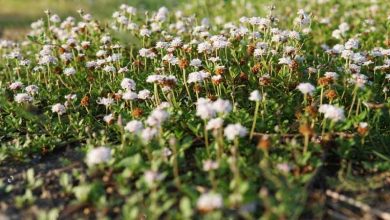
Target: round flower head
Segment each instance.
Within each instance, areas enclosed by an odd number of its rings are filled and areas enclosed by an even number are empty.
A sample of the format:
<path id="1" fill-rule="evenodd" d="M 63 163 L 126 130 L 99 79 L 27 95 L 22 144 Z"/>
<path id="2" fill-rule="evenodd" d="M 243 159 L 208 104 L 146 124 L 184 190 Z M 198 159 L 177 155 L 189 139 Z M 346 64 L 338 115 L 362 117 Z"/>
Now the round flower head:
<path id="1" fill-rule="evenodd" d="M 216 112 L 215 111 L 212 104 L 210 100 L 203 98 L 199 98 L 196 105 L 196 115 L 205 120 L 206 119 L 208 119 L 214 117 Z"/>
<path id="2" fill-rule="evenodd" d="M 207 130 L 215 130 L 221 128 L 223 126 L 223 122 L 224 122 L 222 118 L 213 118 L 215 119 L 210 119 L 207 124 L 206 127 Z"/>
<path id="3" fill-rule="evenodd" d="M 75 68 L 71 67 L 67 68 L 64 70 L 64 75 L 69 76 L 74 75 L 76 72 Z"/>
<path id="4" fill-rule="evenodd" d="M 135 90 L 136 84 L 134 80 L 128 78 L 124 78 L 121 82 L 121 85 L 122 89 L 129 90 Z"/>
<path id="5" fill-rule="evenodd" d="M 250 99 L 250 101 L 254 101 L 257 102 L 262 100 L 262 96 L 261 96 L 259 91 L 258 90 L 254 90 L 254 91 L 250 93 L 249 101 Z"/>
<path id="6" fill-rule="evenodd" d="M 103 118 L 103 119 L 107 124 L 111 124 L 112 123 L 114 119 L 114 115 L 112 113 L 108 115 L 105 115 Z"/>
<path id="7" fill-rule="evenodd" d="M 30 85 L 26 87 L 25 90 L 28 94 L 33 95 L 37 94 L 39 89 L 38 86 L 34 85 Z"/>
<path id="8" fill-rule="evenodd" d="M 111 151 L 109 148 L 105 147 L 101 146 L 103 147 L 98 147 L 93 149 L 88 152 L 86 158 L 86 162 L 88 166 L 94 166 L 94 165 L 108 162 L 111 158 Z"/>
<path id="9" fill-rule="evenodd" d="M 9 89 L 14 90 L 15 90 L 19 89 L 23 87 L 23 83 L 22 83 L 18 81 L 17 81 L 15 82 L 14 82 L 9 85 Z"/>
<path id="10" fill-rule="evenodd" d="M 237 138 L 238 137 L 243 137 L 248 134 L 247 128 L 243 127 L 240 123 L 235 123 L 237 124 L 229 124 L 224 130 L 224 134 L 228 140 L 233 140 Z"/>
<path id="11" fill-rule="evenodd" d="M 97 101 L 97 103 L 105 106 L 108 107 L 112 105 L 114 101 L 113 99 L 109 97 L 110 98 L 100 97 L 99 97 Z"/>
<path id="12" fill-rule="evenodd" d="M 138 94 L 134 92 L 130 91 L 125 92 L 122 96 L 122 99 L 125 100 L 134 100 L 138 98 Z"/>
<path id="13" fill-rule="evenodd" d="M 150 98 L 150 91 L 146 89 L 139 91 L 138 94 L 138 99 L 146 100 L 146 99 Z"/>
<path id="14" fill-rule="evenodd" d="M 168 112 L 162 109 L 156 109 L 152 111 L 152 112 L 147 119 L 146 122 L 149 126 L 157 126 L 157 127 L 161 126 L 163 122 L 167 120 L 169 116 Z"/>
<path id="15" fill-rule="evenodd" d="M 66 112 L 66 108 L 63 104 L 59 103 L 55 104 L 52 107 L 52 112 L 54 113 L 58 113 L 56 114 L 61 115 L 65 113 Z"/>
<path id="16" fill-rule="evenodd" d="M 137 120 L 133 120 L 129 122 L 128 122 L 125 127 L 124 129 L 129 132 L 132 133 L 137 133 L 137 134 L 141 132 L 143 128 L 143 126 L 142 122 L 141 122 Z"/>
<path id="17" fill-rule="evenodd" d="M 213 108 L 215 112 L 222 114 L 226 114 L 230 112 L 232 110 L 232 106 L 230 102 L 231 101 L 221 99 L 217 99 L 212 105 Z"/>
<path id="18" fill-rule="evenodd" d="M 308 83 L 300 83 L 297 87 L 297 88 L 301 93 L 305 94 L 309 94 L 311 95 L 315 89 L 315 88 L 312 84 Z"/>
<path id="19" fill-rule="evenodd" d="M 223 205 L 223 199 L 221 195 L 213 193 L 204 193 L 206 194 L 202 194 L 197 201 L 197 209 L 202 212 L 206 213 L 222 207 Z"/>
<path id="20" fill-rule="evenodd" d="M 19 103 L 23 103 L 32 102 L 33 100 L 33 98 L 29 95 L 26 93 L 19 93 L 17 94 L 16 94 L 14 98 L 15 102 Z"/>
<path id="21" fill-rule="evenodd" d="M 332 105 L 326 104 L 322 105 L 321 105 L 319 109 L 319 112 L 324 114 L 324 117 L 333 121 L 338 122 L 336 121 L 341 121 L 345 120 L 344 110 L 343 109 Z"/>

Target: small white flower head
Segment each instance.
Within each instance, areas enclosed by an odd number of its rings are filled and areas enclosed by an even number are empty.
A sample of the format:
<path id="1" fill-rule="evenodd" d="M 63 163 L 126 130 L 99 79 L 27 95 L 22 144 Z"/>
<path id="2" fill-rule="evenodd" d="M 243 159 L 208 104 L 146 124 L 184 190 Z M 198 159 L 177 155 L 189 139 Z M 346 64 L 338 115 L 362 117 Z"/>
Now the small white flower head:
<path id="1" fill-rule="evenodd" d="M 149 90 L 145 89 L 138 92 L 138 99 L 140 99 L 145 100 L 150 98 L 150 96 L 151 92 Z"/>
<path id="2" fill-rule="evenodd" d="M 157 130 L 156 128 L 146 127 L 146 128 L 142 130 L 140 135 L 141 139 L 145 142 L 143 143 L 149 143 L 157 134 Z"/>
<path id="3" fill-rule="evenodd" d="M 75 68 L 71 67 L 64 69 L 64 75 L 69 76 L 74 75 L 76 72 Z"/>
<path id="4" fill-rule="evenodd" d="M 310 24 L 311 18 L 310 20 L 310 16 L 306 14 L 306 12 L 302 9 L 300 9 L 297 14 L 298 14 L 298 16 L 295 20 L 295 23 L 300 24 L 298 25 L 304 26 Z"/>
<path id="5" fill-rule="evenodd" d="M 200 67 L 202 65 L 202 61 L 201 60 L 196 58 L 197 59 L 192 59 L 190 62 L 190 66 L 196 67 Z"/>
<path id="6" fill-rule="evenodd" d="M 162 110 L 170 108 L 172 106 L 168 103 L 170 102 L 162 102 L 155 108 L 158 109 L 162 109 Z"/>
<path id="7" fill-rule="evenodd" d="M 100 104 L 106 106 L 104 107 L 108 107 L 110 106 L 114 103 L 114 99 L 113 99 L 110 97 L 107 98 L 103 97 L 99 97 L 97 101 L 97 104 Z"/>
<path id="8" fill-rule="evenodd" d="M 358 39 L 354 38 L 352 38 L 348 40 L 345 44 L 345 49 L 349 50 L 354 49 L 358 49 L 360 44 Z"/>
<path id="9" fill-rule="evenodd" d="M 26 87 L 25 90 L 28 94 L 33 95 L 37 94 L 39 90 L 38 86 L 34 85 L 30 85 Z"/>
<path id="10" fill-rule="evenodd" d="M 112 113 L 108 115 L 105 115 L 103 118 L 103 119 L 107 124 L 111 124 L 114 120 L 115 119 L 113 114 Z"/>
<path id="11" fill-rule="evenodd" d="M 262 100 L 262 96 L 261 96 L 259 91 L 257 90 L 255 90 L 251 92 L 250 95 L 249 100 L 252 101 L 257 102 Z"/>
<path id="12" fill-rule="evenodd" d="M 100 40 L 101 43 L 103 44 L 107 44 L 111 43 L 112 40 L 110 36 L 106 35 L 104 35 Z"/>
<path id="13" fill-rule="evenodd" d="M 301 93 L 306 95 L 307 94 L 311 95 L 314 92 L 315 88 L 312 84 L 308 83 L 300 83 L 297 87 L 297 88 Z"/>
<path id="14" fill-rule="evenodd" d="M 341 121 L 345 120 L 344 109 L 332 105 L 326 104 L 322 105 L 321 105 L 319 109 L 319 112 L 324 114 L 324 117 L 333 121 L 338 122 L 336 121 Z"/>
<path id="15" fill-rule="evenodd" d="M 197 209 L 201 212 L 205 213 L 221 208 L 223 205 L 223 199 L 221 195 L 220 194 L 212 193 L 204 193 L 198 198 L 197 203 Z"/>
<path id="16" fill-rule="evenodd" d="M 116 72 L 116 68 L 113 66 L 108 65 L 104 67 L 103 70 L 104 71 L 108 73 L 115 73 Z"/>
<path id="17" fill-rule="evenodd" d="M 368 123 L 366 122 L 360 122 L 359 125 L 359 127 L 364 129 L 368 128 Z"/>
<path id="18" fill-rule="evenodd" d="M 339 76 L 336 72 L 327 72 L 323 75 L 326 75 L 324 76 L 333 80 L 337 80 Z"/>
<path id="19" fill-rule="evenodd" d="M 57 14 L 53 14 L 50 18 L 50 21 L 54 23 L 58 23 L 62 21 L 61 20 L 59 16 Z"/>
<path id="20" fill-rule="evenodd" d="M 143 123 L 137 120 L 133 120 L 129 122 L 128 122 L 125 127 L 124 129 L 129 132 L 131 133 L 138 134 L 143 130 Z"/>
<path id="21" fill-rule="evenodd" d="M 238 137 L 242 137 L 246 136 L 248 132 L 247 130 L 248 129 L 244 127 L 239 123 L 235 123 L 237 124 L 230 124 L 224 129 L 224 133 L 225 137 L 229 140 L 233 140 L 237 138 Z"/>
<path id="22" fill-rule="evenodd" d="M 17 94 L 16 94 L 14 98 L 15 102 L 20 103 L 25 103 L 32 102 L 33 100 L 33 98 L 31 96 L 26 93 L 19 93 Z"/>
<path id="23" fill-rule="evenodd" d="M 152 32 L 151 30 L 144 28 L 140 30 L 140 36 L 145 37 L 150 37 L 150 36 Z"/>
<path id="24" fill-rule="evenodd" d="M 118 73 L 125 73 L 129 72 L 129 69 L 126 67 L 121 67 L 118 71 Z"/>
<path id="25" fill-rule="evenodd" d="M 169 116 L 168 112 L 162 109 L 156 109 L 152 111 L 152 112 L 147 119 L 146 122 L 149 126 L 156 127 L 157 127 L 161 126 L 163 122 L 167 120 Z"/>
<path id="26" fill-rule="evenodd" d="M 55 104 L 52 107 L 52 111 L 53 113 L 57 113 L 58 115 L 62 115 L 66 113 L 66 108 L 63 104 L 59 103 Z"/>
<path id="27" fill-rule="evenodd" d="M 223 127 L 223 124 L 224 122 L 222 118 L 212 118 L 214 119 L 210 119 L 207 124 L 206 127 L 207 130 L 215 130 L 219 129 Z"/>
<path id="28" fill-rule="evenodd" d="M 19 89 L 23 87 L 23 83 L 18 81 L 16 81 L 14 82 L 9 85 L 9 89 L 14 90 L 15 90 Z"/>
<path id="29" fill-rule="evenodd" d="M 198 71 L 200 72 L 193 72 L 189 74 L 187 82 L 190 83 L 200 83 L 202 82 L 210 76 L 210 73 L 208 72 L 202 71 Z"/>
<path id="30" fill-rule="evenodd" d="M 278 64 L 286 65 L 290 65 L 292 62 L 291 58 L 289 57 L 282 57 L 281 59 L 280 57 Z"/>
<path id="31" fill-rule="evenodd" d="M 109 148 L 101 146 L 93 149 L 88 152 L 86 158 L 86 164 L 91 167 L 92 166 L 103 163 L 107 163 L 111 158 L 111 151 Z"/>
<path id="32" fill-rule="evenodd" d="M 352 74 L 350 80 L 349 78 L 349 82 L 354 84 L 359 88 L 364 88 L 365 86 L 369 81 L 368 82 L 368 77 L 365 75 L 357 73 L 358 74 Z"/>
<path id="33" fill-rule="evenodd" d="M 138 98 L 138 94 L 132 91 L 127 91 L 122 95 L 122 99 L 128 101 L 134 100 Z"/>
<path id="34" fill-rule="evenodd" d="M 212 105 L 212 102 L 208 99 L 203 98 L 199 98 L 196 104 L 196 115 L 203 119 L 204 120 L 209 119 L 214 117 L 216 113 Z"/>
<path id="35" fill-rule="evenodd" d="M 212 106 L 215 112 L 216 112 L 223 115 L 228 113 L 232 110 L 232 106 L 229 100 L 224 100 L 219 98 L 214 102 L 213 101 Z"/>
<path id="36" fill-rule="evenodd" d="M 203 163 L 203 170 L 205 171 L 209 171 L 218 169 L 219 165 L 217 161 L 207 160 L 206 159 Z"/>

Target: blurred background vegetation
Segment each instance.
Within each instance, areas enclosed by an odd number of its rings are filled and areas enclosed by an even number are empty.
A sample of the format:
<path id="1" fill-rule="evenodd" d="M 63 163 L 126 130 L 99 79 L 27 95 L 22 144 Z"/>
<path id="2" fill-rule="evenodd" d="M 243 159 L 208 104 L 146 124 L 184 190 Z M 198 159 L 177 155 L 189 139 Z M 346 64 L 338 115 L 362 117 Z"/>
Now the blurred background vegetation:
<path id="1" fill-rule="evenodd" d="M 59 14 L 63 18 L 69 16 L 77 16 L 77 9 L 83 9 L 87 12 L 91 13 L 95 18 L 110 18 L 113 12 L 123 3 L 142 9 L 149 10 L 155 10 L 162 6 L 170 8 L 176 7 L 183 3 L 189 1 L 181 0 L 0 0 L 0 37 L 7 38 L 16 38 L 21 32 L 25 32 L 29 27 L 30 23 L 39 19 L 45 16 L 44 10 L 49 9 L 55 13 Z"/>

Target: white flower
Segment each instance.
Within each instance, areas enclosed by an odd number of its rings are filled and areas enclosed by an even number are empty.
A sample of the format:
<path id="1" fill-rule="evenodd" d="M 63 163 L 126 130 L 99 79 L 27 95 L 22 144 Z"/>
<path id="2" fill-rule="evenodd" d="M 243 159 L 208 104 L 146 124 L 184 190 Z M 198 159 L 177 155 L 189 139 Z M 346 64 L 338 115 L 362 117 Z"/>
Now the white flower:
<path id="1" fill-rule="evenodd" d="M 354 84 L 358 87 L 360 88 L 364 88 L 365 86 L 369 81 L 368 82 L 368 77 L 365 75 L 357 73 L 358 74 L 352 74 L 350 80 L 349 78 L 349 82 Z"/>
<path id="2" fill-rule="evenodd" d="M 149 126 L 161 126 L 162 123 L 168 119 L 169 115 L 165 110 L 160 109 L 156 109 L 152 111 L 152 112 L 147 119 L 146 122 Z"/>
<path id="3" fill-rule="evenodd" d="M 149 97 L 150 99 L 150 91 L 146 89 L 139 91 L 138 94 L 138 98 L 144 100 L 148 99 Z"/>
<path id="4" fill-rule="evenodd" d="M 57 14 L 53 14 L 50 18 L 50 21 L 54 23 L 58 23 L 62 21 L 61 20 L 59 16 Z"/>
<path id="5" fill-rule="evenodd" d="M 250 101 L 254 101 L 257 102 L 262 100 L 262 96 L 261 96 L 259 91 L 257 90 L 255 90 L 251 92 L 250 95 L 249 99 Z"/>
<path id="6" fill-rule="evenodd" d="M 28 94 L 33 95 L 37 94 L 39 89 L 38 86 L 34 85 L 30 85 L 26 87 L 25 90 Z"/>
<path id="7" fill-rule="evenodd" d="M 110 123 L 114 120 L 114 116 L 111 112 L 111 114 L 107 115 L 104 116 L 103 119 L 107 124 L 112 124 Z"/>
<path id="8" fill-rule="evenodd" d="M 141 122 L 137 120 L 133 120 L 129 122 L 128 122 L 125 127 L 124 129 L 129 132 L 132 133 L 136 133 L 136 134 L 140 133 L 143 129 L 143 125 L 142 122 Z"/>
<path id="9" fill-rule="evenodd" d="M 345 44 L 345 49 L 349 50 L 352 49 L 358 49 L 359 47 L 359 40 L 355 38 L 352 38 L 348 40 Z"/>
<path id="10" fill-rule="evenodd" d="M 322 105 L 321 105 L 319 109 L 319 112 L 324 114 L 324 117 L 332 120 L 336 122 L 345 120 L 344 111 L 343 109 L 332 105 L 326 104 Z"/>
<path id="11" fill-rule="evenodd" d="M 210 100 L 203 98 L 199 98 L 196 104 L 196 115 L 203 119 L 203 120 L 212 118 L 213 117 L 214 117 L 216 112 L 215 111 Z"/>
<path id="12" fill-rule="evenodd" d="M 202 53 L 204 52 L 208 53 L 211 52 L 212 46 L 209 42 L 201 42 L 203 43 L 199 43 L 197 49 L 198 53 Z"/>
<path id="13" fill-rule="evenodd" d="M 368 127 L 368 123 L 366 122 L 360 122 L 359 125 L 360 128 L 367 128 Z"/>
<path id="14" fill-rule="evenodd" d="M 21 89 L 19 88 L 23 87 L 23 83 L 19 81 L 15 81 L 17 82 L 14 82 L 9 85 L 9 89 L 14 90 Z"/>
<path id="15" fill-rule="evenodd" d="M 221 114 L 225 114 L 229 113 L 232 109 L 232 105 L 231 105 L 230 101 L 221 99 L 220 98 L 213 102 L 212 106 L 215 111 L 216 112 Z"/>
<path id="16" fill-rule="evenodd" d="M 325 75 L 325 77 L 335 80 L 337 80 L 339 76 L 336 72 L 327 72 L 323 75 Z"/>
<path id="17" fill-rule="evenodd" d="M 152 32 L 149 30 L 144 28 L 140 30 L 140 36 L 146 37 L 150 37 L 150 36 Z"/>
<path id="18" fill-rule="evenodd" d="M 122 99 L 125 100 L 134 100 L 138 98 L 138 94 L 132 91 L 128 91 L 126 92 L 122 95 Z"/>
<path id="19" fill-rule="evenodd" d="M 199 59 L 192 59 L 190 62 L 190 66 L 196 67 L 200 67 L 202 65 L 202 61 Z"/>
<path id="20" fill-rule="evenodd" d="M 20 93 L 16 94 L 14 98 L 15 102 L 20 103 L 32 102 L 33 100 L 33 98 L 29 95 L 26 93 Z"/>
<path id="21" fill-rule="evenodd" d="M 223 199 L 221 195 L 213 193 L 205 193 L 200 196 L 197 201 L 197 209 L 201 211 L 202 212 L 209 212 L 222 207 L 223 205 Z"/>
<path id="22" fill-rule="evenodd" d="M 206 127 L 207 130 L 215 130 L 221 128 L 223 126 L 223 122 L 224 122 L 222 118 L 213 118 L 215 119 L 210 119 L 207 124 Z"/>
<path id="23" fill-rule="evenodd" d="M 52 107 L 52 112 L 54 113 L 58 113 L 56 114 L 61 115 L 65 113 L 66 112 L 66 108 L 63 104 L 59 103 L 55 104 Z"/>
<path id="24" fill-rule="evenodd" d="M 210 73 L 208 72 L 202 71 L 198 71 L 200 72 L 193 72 L 189 74 L 187 82 L 190 83 L 198 83 L 202 82 L 210 76 Z"/>
<path id="25" fill-rule="evenodd" d="M 297 87 L 297 88 L 301 93 L 306 94 L 312 94 L 315 89 L 315 88 L 312 84 L 308 83 L 300 83 Z"/>
<path id="26" fill-rule="evenodd" d="M 157 134 L 157 130 L 156 128 L 146 127 L 147 128 L 143 129 L 140 135 L 143 141 L 147 143 L 151 141 Z"/>
<path id="27" fill-rule="evenodd" d="M 293 62 L 292 61 L 291 58 L 287 57 L 282 57 L 281 59 L 280 57 L 278 64 L 289 65 Z"/>
<path id="28" fill-rule="evenodd" d="M 112 105 L 114 101 L 111 97 L 107 98 L 103 97 L 104 98 L 100 97 L 99 97 L 97 101 L 97 103 L 103 105 L 107 107 Z"/>
<path id="29" fill-rule="evenodd" d="M 100 39 L 101 44 L 102 43 L 103 44 L 107 44 L 111 43 L 112 40 L 110 36 L 106 35 L 104 36 Z"/>
<path id="30" fill-rule="evenodd" d="M 111 151 L 109 148 L 105 147 L 101 146 L 103 147 L 98 147 L 93 149 L 88 152 L 86 158 L 86 162 L 88 166 L 92 166 L 94 165 L 108 162 L 111 158 Z"/>
<path id="31" fill-rule="evenodd" d="M 226 127 L 224 131 L 224 134 L 228 140 L 233 140 L 238 137 L 243 137 L 248 134 L 247 128 L 243 127 L 240 123 L 235 123 L 237 124 L 230 124 L 227 126 Z"/>
<path id="32" fill-rule="evenodd" d="M 108 65 L 104 67 L 103 70 L 104 71 L 108 73 L 115 73 L 116 72 L 116 68 L 114 66 L 110 66 Z"/>
<path id="33" fill-rule="evenodd" d="M 125 73 L 129 71 L 130 70 L 126 67 L 123 67 L 119 69 L 118 72 L 119 73 Z"/>
<path id="34" fill-rule="evenodd" d="M 76 72 L 75 68 L 71 67 L 64 69 L 64 75 L 69 76 L 74 75 Z"/>

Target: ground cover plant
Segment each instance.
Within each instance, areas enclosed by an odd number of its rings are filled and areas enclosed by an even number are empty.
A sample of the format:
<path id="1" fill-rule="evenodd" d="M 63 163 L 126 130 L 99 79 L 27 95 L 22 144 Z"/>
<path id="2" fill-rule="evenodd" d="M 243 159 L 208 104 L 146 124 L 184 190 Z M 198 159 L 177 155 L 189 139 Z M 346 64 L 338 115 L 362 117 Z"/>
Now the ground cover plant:
<path id="1" fill-rule="evenodd" d="M 155 11 L 147 11 L 124 4 L 114 11 L 111 18 L 102 20 L 81 9 L 75 17 L 60 17 L 54 11 L 46 10 L 42 19 L 32 23 L 28 34 L 23 41 L 0 40 L 0 80 L 0 218 L 11 219 L 230 219 L 344 219 L 352 218 L 390 219 L 390 148 L 389 88 L 390 76 L 390 26 L 389 3 L 385 1 L 319 1 L 276 2 L 274 6 L 252 1 L 199 1 L 171 8 L 162 7 Z"/>

